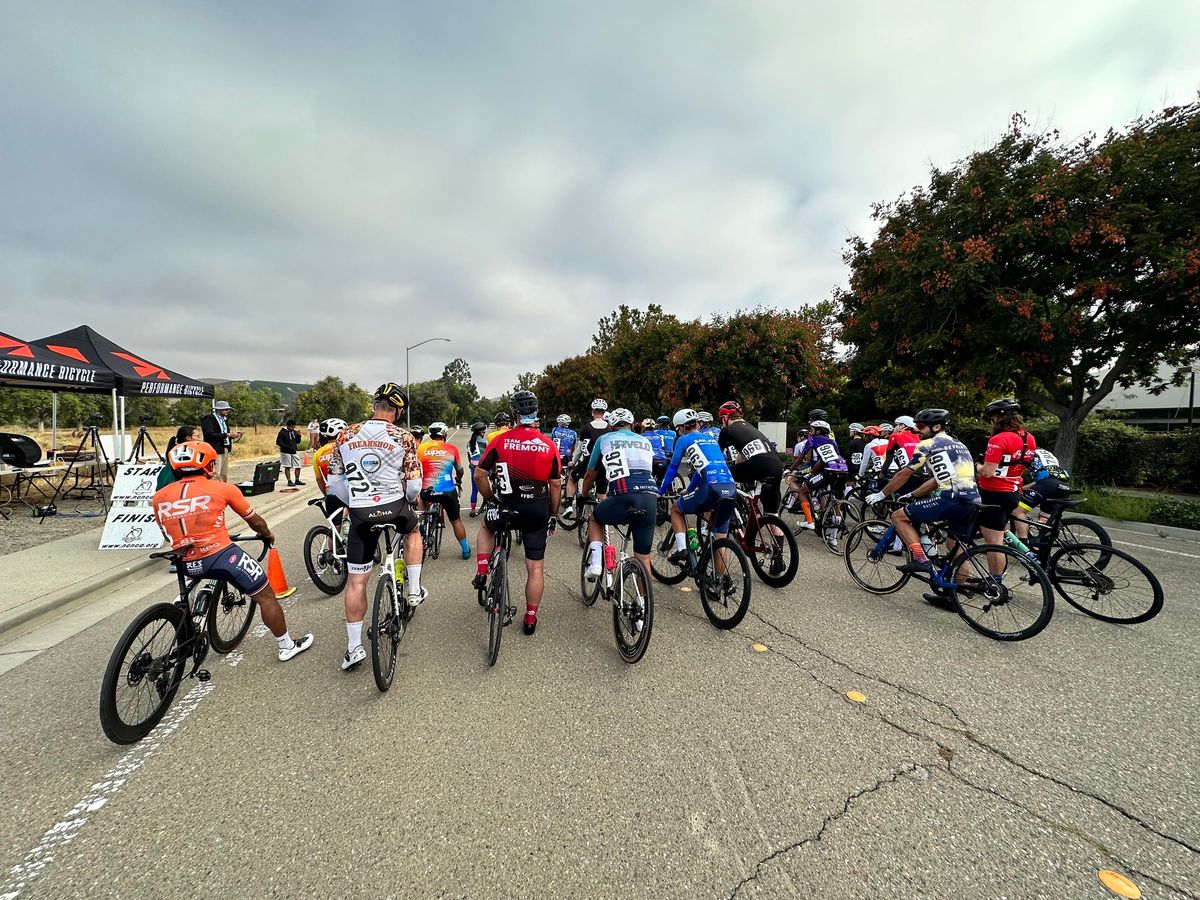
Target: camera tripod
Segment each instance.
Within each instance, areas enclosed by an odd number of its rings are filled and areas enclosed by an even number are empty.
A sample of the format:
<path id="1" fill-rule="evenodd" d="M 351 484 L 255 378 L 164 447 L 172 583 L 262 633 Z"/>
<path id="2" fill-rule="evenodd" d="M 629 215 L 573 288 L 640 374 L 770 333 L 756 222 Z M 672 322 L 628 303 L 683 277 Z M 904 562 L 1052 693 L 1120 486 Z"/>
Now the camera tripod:
<path id="1" fill-rule="evenodd" d="M 108 504 L 104 489 L 111 484 L 112 465 L 100 440 L 98 426 L 93 424 L 87 424 L 80 442 L 79 448 L 72 457 L 56 486 L 53 495 L 42 511 L 38 523 L 43 523 L 47 515 L 52 515 L 56 513 L 55 501 L 61 497 L 65 498 L 72 490 L 76 490 L 81 498 L 94 497 L 98 498 L 105 513 L 107 514 Z M 79 457 L 88 452 L 89 446 L 94 456 L 91 482 L 82 488 L 78 487 L 79 477 L 77 473 L 73 487 L 64 493 L 65 483 L 80 461 Z M 95 467 L 103 459 L 103 468 L 101 474 L 97 476 Z"/>
<path id="2" fill-rule="evenodd" d="M 147 441 L 160 461 L 165 462 L 163 455 L 157 446 L 153 438 L 149 433 L 144 422 L 139 424 L 139 430 L 126 462 L 138 462 L 145 454 L 145 446 Z"/>

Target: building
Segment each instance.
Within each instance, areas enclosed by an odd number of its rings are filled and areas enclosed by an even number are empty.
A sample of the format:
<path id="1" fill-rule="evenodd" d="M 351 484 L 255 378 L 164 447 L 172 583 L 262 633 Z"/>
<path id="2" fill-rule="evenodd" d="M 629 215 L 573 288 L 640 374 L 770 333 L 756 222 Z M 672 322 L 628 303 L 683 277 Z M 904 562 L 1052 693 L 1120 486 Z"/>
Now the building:
<path id="1" fill-rule="evenodd" d="M 1200 426 L 1200 408 L 1196 407 L 1196 380 L 1200 370 L 1200 360 L 1196 360 L 1185 374 L 1182 385 L 1169 385 L 1162 393 L 1152 394 L 1144 387 L 1135 385 L 1125 388 L 1117 387 L 1097 405 L 1097 410 L 1116 410 L 1122 413 L 1123 420 L 1151 431 L 1168 431 L 1193 425 Z M 1159 368 L 1158 377 L 1169 381 L 1178 371 L 1177 367 L 1163 365 Z"/>

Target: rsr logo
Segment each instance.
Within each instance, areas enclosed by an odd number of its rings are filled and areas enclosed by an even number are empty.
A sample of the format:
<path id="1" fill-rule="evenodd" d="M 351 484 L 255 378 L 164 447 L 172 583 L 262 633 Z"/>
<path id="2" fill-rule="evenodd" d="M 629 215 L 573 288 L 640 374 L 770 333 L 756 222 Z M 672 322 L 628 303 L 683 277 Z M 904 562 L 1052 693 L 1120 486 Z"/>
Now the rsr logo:
<path id="1" fill-rule="evenodd" d="M 208 510 L 211 496 L 197 496 L 159 503 L 157 507 L 157 514 L 162 517 L 175 516 L 182 516 L 192 514 L 200 510 Z"/>

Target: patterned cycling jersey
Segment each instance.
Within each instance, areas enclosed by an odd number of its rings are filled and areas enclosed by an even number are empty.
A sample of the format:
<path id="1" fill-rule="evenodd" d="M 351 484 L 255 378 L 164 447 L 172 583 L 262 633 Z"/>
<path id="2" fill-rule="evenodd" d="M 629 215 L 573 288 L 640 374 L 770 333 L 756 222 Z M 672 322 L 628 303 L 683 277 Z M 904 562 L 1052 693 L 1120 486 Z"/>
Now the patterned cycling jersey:
<path id="1" fill-rule="evenodd" d="M 644 435 L 638 435 L 627 428 L 602 434 L 594 446 L 589 459 L 588 468 L 602 471 L 608 481 L 610 495 L 641 492 L 657 492 L 658 487 L 653 477 L 653 465 L 654 453 L 651 441 Z"/>
<path id="2" fill-rule="evenodd" d="M 190 476 L 167 485 L 154 494 L 152 503 L 158 523 L 164 534 L 170 539 L 175 550 L 188 546 L 183 558 L 188 561 L 204 558 L 222 550 L 231 545 L 224 518 L 227 507 L 245 518 L 255 514 L 249 503 L 236 485 L 208 479 L 203 476 Z"/>
<path id="3" fill-rule="evenodd" d="M 913 449 L 920 441 L 920 437 L 916 433 L 895 431 L 888 439 L 884 455 L 892 454 L 892 465 L 888 468 L 897 469 L 906 466 L 911 461 Z"/>
<path id="4" fill-rule="evenodd" d="M 836 440 L 832 436 L 815 434 L 809 436 L 800 447 L 800 454 L 801 458 L 806 453 L 811 453 L 811 461 L 815 462 L 819 460 L 823 463 L 823 471 L 834 472 L 848 472 L 847 465 L 839 450 Z"/>
<path id="5" fill-rule="evenodd" d="M 586 459 L 590 457 L 591 451 L 597 439 L 608 430 L 608 426 L 603 419 L 594 419 L 581 427 L 578 436 L 578 447 L 577 452 L 579 456 Z"/>
<path id="6" fill-rule="evenodd" d="M 560 478 L 560 462 L 556 446 L 535 428 L 523 425 L 498 435 L 490 441 L 478 467 L 491 474 L 496 493 L 505 505 L 523 504 L 544 499 L 549 496 L 549 482 Z"/>
<path id="7" fill-rule="evenodd" d="M 671 461 L 663 477 L 661 493 L 665 491 L 670 485 L 681 464 L 686 461 L 693 469 L 689 492 L 702 482 L 712 485 L 736 483 L 717 441 L 704 431 L 684 433 L 676 442 Z"/>
<path id="8" fill-rule="evenodd" d="M 669 460 L 674 448 L 675 432 L 664 429 L 658 429 L 646 432 L 642 435 L 649 440 L 653 448 L 655 459 L 664 461 Z"/>
<path id="9" fill-rule="evenodd" d="M 477 465 L 482 455 L 487 443 L 485 436 L 481 433 L 473 432 L 468 441 L 468 460 L 471 465 Z"/>
<path id="10" fill-rule="evenodd" d="M 771 443 L 761 431 L 743 420 L 736 420 L 729 423 L 719 431 L 718 444 L 724 450 L 731 448 L 737 451 L 743 461 L 758 455 L 771 453 Z"/>
<path id="11" fill-rule="evenodd" d="M 1034 459 L 1029 463 L 1028 470 L 1034 482 L 1050 477 L 1057 478 L 1064 481 L 1070 481 L 1069 472 L 1061 466 L 1056 456 L 1050 451 L 1043 449 L 1037 449 L 1034 453 Z"/>
<path id="12" fill-rule="evenodd" d="M 936 479 L 939 494 L 951 496 L 957 499 L 969 501 L 979 499 L 979 494 L 974 475 L 974 464 L 969 451 L 961 442 L 944 432 L 940 432 L 918 443 L 908 467 L 915 472 L 926 474 Z"/>
<path id="13" fill-rule="evenodd" d="M 417 453 L 418 446 L 414 436 L 393 423 L 378 419 L 371 419 L 351 426 L 341 433 L 330 457 L 329 470 L 331 480 L 344 479 L 349 506 L 353 509 L 381 506 L 405 498 L 407 482 L 421 480 L 422 468 Z"/>
<path id="14" fill-rule="evenodd" d="M 714 424 L 700 431 L 715 440 L 719 439 L 720 427 Z"/>
<path id="15" fill-rule="evenodd" d="M 418 454 L 423 470 L 422 488 L 436 494 L 453 493 L 456 489 L 456 476 L 461 467 L 459 452 L 456 447 L 442 440 L 430 440 L 421 444 L 418 449 Z"/>
<path id="16" fill-rule="evenodd" d="M 314 453 L 312 460 L 312 466 L 315 477 L 327 484 L 329 476 L 329 459 L 334 447 L 334 442 L 331 441 L 323 445 Z"/>
<path id="17" fill-rule="evenodd" d="M 1018 432 L 1006 431 L 991 436 L 984 455 L 984 462 L 997 464 L 995 476 L 978 478 L 979 489 L 997 492 L 1020 492 L 1024 470 L 1035 459 L 1036 441 L 1032 435 L 1024 431 Z"/>
<path id="18" fill-rule="evenodd" d="M 578 438 L 577 434 L 574 430 L 567 427 L 558 426 L 554 428 L 550 434 L 550 438 L 553 442 L 557 446 L 560 458 L 568 458 L 573 451 Z"/>
<path id="19" fill-rule="evenodd" d="M 874 438 L 864 446 L 863 457 L 860 467 L 859 475 L 879 473 L 883 468 L 885 447 L 887 443 L 886 439 L 880 438 Z"/>

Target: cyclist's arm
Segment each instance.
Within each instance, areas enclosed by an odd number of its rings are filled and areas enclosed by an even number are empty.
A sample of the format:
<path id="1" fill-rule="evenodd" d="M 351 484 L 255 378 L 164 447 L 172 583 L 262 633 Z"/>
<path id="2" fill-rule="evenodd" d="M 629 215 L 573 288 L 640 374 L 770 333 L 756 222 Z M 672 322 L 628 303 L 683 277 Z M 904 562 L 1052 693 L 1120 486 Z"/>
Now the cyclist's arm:
<path id="1" fill-rule="evenodd" d="M 562 487 L 560 477 L 559 461 L 555 459 L 548 483 L 549 497 L 549 508 L 551 517 L 557 516 L 560 504 Z"/>
<path id="2" fill-rule="evenodd" d="M 910 493 L 914 499 L 926 497 L 933 492 L 937 484 L 936 478 L 930 478 Z"/>
<path id="3" fill-rule="evenodd" d="M 912 476 L 914 470 L 908 467 L 903 467 L 893 476 L 881 490 L 885 498 L 889 498 L 906 483 Z M 923 488 L 927 487 L 928 482 L 920 487 Z M 935 480 L 931 479 L 935 485 Z"/>
<path id="4" fill-rule="evenodd" d="M 682 461 L 683 447 L 684 441 L 681 439 L 675 442 L 670 462 L 663 476 L 662 482 L 659 491 L 660 495 L 664 495 L 671 484 L 675 476 Z"/>
<path id="5" fill-rule="evenodd" d="M 494 495 L 490 474 L 497 461 L 497 455 L 494 449 L 489 447 L 476 466 L 473 475 L 474 482 L 484 502 L 490 501 Z"/>
<path id="6" fill-rule="evenodd" d="M 275 543 L 275 538 L 269 526 L 263 517 L 256 513 L 252 512 L 242 517 L 252 530 L 266 541 L 269 547 Z"/>

